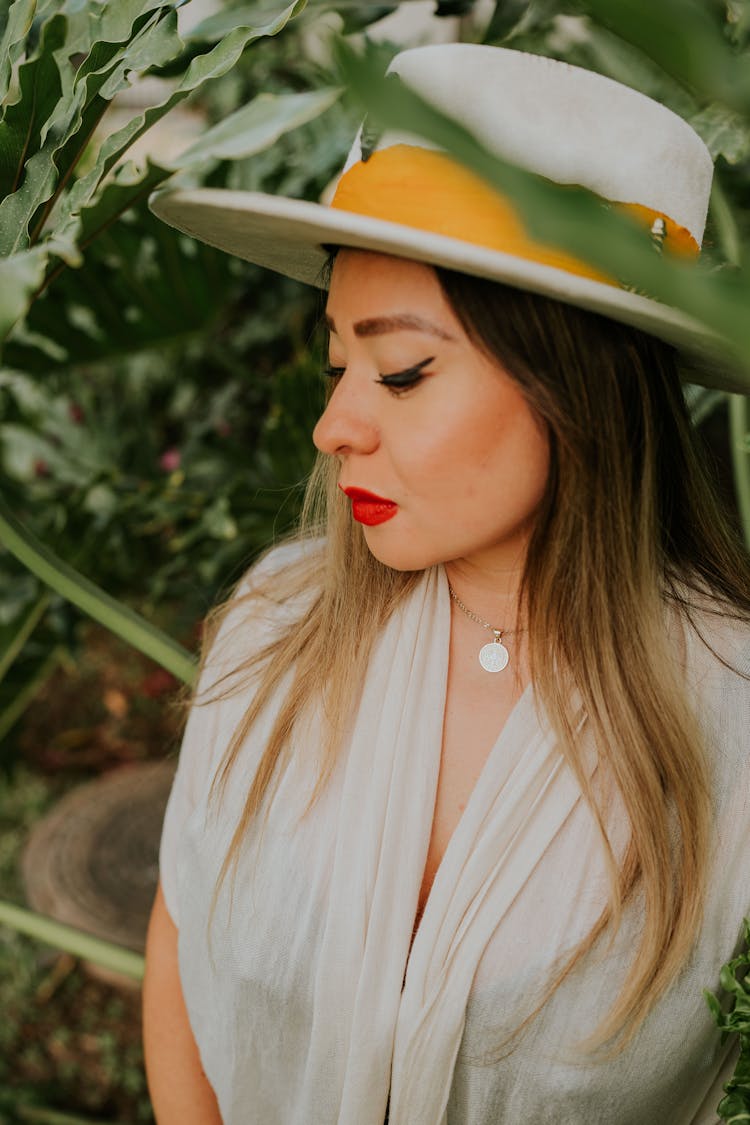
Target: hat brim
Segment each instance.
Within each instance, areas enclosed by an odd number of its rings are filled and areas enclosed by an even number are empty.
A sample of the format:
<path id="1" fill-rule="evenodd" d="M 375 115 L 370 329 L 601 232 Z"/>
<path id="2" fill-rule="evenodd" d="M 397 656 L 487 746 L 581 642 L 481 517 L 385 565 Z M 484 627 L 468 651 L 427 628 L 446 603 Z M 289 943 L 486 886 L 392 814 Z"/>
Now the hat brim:
<path id="1" fill-rule="evenodd" d="M 305 201 L 260 193 L 221 189 L 159 190 L 148 201 L 153 213 L 171 226 L 225 252 L 320 288 L 325 288 L 324 266 L 328 258 L 327 246 L 344 246 L 399 256 L 497 281 L 562 301 L 637 327 L 677 347 L 683 354 L 683 376 L 685 380 L 738 393 L 749 393 L 750 381 L 732 363 L 720 338 L 695 319 L 654 299 L 562 270 L 442 235 Z"/>

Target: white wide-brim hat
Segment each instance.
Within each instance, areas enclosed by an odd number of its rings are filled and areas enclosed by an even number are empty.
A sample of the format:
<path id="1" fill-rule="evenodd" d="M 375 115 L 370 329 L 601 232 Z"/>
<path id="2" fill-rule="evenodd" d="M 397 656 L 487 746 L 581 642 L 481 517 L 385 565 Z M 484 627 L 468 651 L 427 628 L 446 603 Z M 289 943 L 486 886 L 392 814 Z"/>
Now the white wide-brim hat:
<path id="1" fill-rule="evenodd" d="M 422 139 L 389 131 L 374 137 L 360 129 L 329 205 L 254 192 L 215 189 L 161 190 L 149 200 L 153 213 L 174 227 L 228 253 L 321 288 L 330 246 L 358 248 L 399 256 L 493 280 L 569 303 L 639 328 L 681 348 L 687 361 L 684 374 L 692 381 L 735 391 L 748 390 L 714 333 L 680 310 L 629 290 L 567 254 L 529 239 L 512 203 Z M 713 169 L 710 153 L 697 133 L 678 115 L 641 93 L 594 72 L 541 56 L 485 45 L 443 44 L 405 50 L 393 59 L 388 71 L 440 110 L 462 122 L 491 152 L 559 183 L 580 185 L 639 217 L 665 254 L 698 255 L 706 219 Z"/>

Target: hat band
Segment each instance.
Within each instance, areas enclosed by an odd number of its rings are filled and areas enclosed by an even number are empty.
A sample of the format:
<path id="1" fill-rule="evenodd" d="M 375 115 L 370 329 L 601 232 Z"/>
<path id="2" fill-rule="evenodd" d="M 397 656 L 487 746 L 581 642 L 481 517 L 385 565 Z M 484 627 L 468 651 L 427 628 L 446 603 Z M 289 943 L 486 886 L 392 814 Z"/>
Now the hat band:
<path id="1" fill-rule="evenodd" d="M 440 152 L 415 146 L 398 144 L 374 152 L 367 160 L 355 163 L 340 177 L 331 207 L 461 240 L 612 285 L 620 283 L 563 250 L 540 243 L 530 237 L 512 203 L 475 174 Z M 662 247 L 679 255 L 696 256 L 700 250 L 698 244 L 689 231 L 664 214 L 639 204 L 615 203 L 616 207 L 635 216 L 647 228 Z"/>

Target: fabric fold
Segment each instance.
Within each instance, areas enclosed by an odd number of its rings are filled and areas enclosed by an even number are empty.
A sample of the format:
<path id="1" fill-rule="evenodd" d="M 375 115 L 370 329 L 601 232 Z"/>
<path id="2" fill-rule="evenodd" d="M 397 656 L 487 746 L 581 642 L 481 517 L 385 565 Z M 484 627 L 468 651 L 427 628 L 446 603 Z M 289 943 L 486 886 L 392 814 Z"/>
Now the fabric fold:
<path id="1" fill-rule="evenodd" d="M 445 572 L 439 567 L 423 575 L 375 643 L 362 695 L 329 780 L 308 815 L 303 815 L 318 774 L 315 714 L 299 724 L 266 819 L 249 825 L 235 884 L 224 883 L 206 932 L 218 871 L 273 724 L 274 708 L 263 714 L 238 755 L 220 811 L 209 800 L 207 783 L 246 706 L 247 697 L 225 698 L 193 710 L 162 837 L 162 873 L 178 911 L 180 974 L 191 1025 L 226 1125 L 383 1125 L 390 1092 L 389 1125 L 492 1125 L 530 1120 L 546 1125 L 595 1120 L 631 1125 L 657 1119 L 671 1125 L 692 1121 L 724 1058 L 701 988 L 716 987 L 716 968 L 736 951 L 749 883 L 741 877 L 747 821 L 747 684 L 699 644 L 688 648 L 688 682 L 696 684 L 714 768 L 721 863 L 712 867 L 707 925 L 684 974 L 649 1016 L 639 1036 L 622 1056 L 604 1067 L 580 1061 L 568 1050 L 608 1012 L 628 964 L 640 922 L 637 900 L 630 904 L 607 957 L 586 958 L 556 992 L 511 1054 L 487 1066 L 474 1064 L 528 1014 L 523 1005 L 594 923 L 607 899 L 608 877 L 599 831 L 529 686 L 517 702 L 491 750 L 438 867 L 413 945 L 411 938 L 430 841 L 440 767 L 450 634 L 450 600 Z M 227 646 L 237 665 L 258 632 L 258 618 L 236 617 Z M 738 632 L 731 653 L 708 620 L 708 635 L 745 670 L 750 670 L 747 630 Z M 606 813 L 614 841 L 627 839 L 627 824 L 616 800 Z M 609 792 L 604 770 L 595 785 Z"/>
<path id="2" fill-rule="evenodd" d="M 306 1124 L 324 1073 L 338 1105 L 326 1124 L 335 1119 L 343 1125 L 383 1125 L 389 1089 L 393 1038 L 409 946 L 429 842 L 439 772 L 450 622 L 449 602 L 438 571 L 432 571 L 409 598 L 402 613 L 393 617 L 377 642 L 367 681 L 348 742 L 343 786 L 338 807 L 335 852 L 325 929 L 315 971 L 313 1026 L 296 1120 Z"/>
<path id="3" fill-rule="evenodd" d="M 531 685 L 522 694 L 494 745 L 438 869 L 412 948 L 411 937 L 430 840 L 440 766 L 450 630 L 450 607 L 445 571 L 436 567 L 411 596 L 403 613 L 392 619 L 378 643 L 350 737 L 336 830 L 336 845 L 325 929 L 315 972 L 314 1021 L 299 1102 L 299 1125 L 325 1072 L 333 1099 L 340 1094 L 335 1120 L 341 1125 L 382 1125 L 390 1087 L 390 1125 L 435 1125 L 443 1120 L 472 981 L 486 944 L 580 796 L 579 786 L 556 750 L 553 735 L 539 724 Z"/>
<path id="4" fill-rule="evenodd" d="M 556 748 L 555 737 L 538 723 L 531 686 L 527 687 L 489 755 L 437 873 L 412 951 L 396 1031 L 390 1113 L 390 1125 L 443 1123 L 456 1059 L 464 1029 L 466 1006 L 476 969 L 488 942 L 582 795 L 579 785 Z"/>

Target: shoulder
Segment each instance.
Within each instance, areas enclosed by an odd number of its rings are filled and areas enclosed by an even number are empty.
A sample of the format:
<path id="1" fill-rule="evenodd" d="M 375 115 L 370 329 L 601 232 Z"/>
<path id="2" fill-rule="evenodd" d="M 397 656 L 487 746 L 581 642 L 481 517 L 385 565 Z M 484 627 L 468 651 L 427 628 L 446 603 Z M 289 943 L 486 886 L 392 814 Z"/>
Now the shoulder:
<path id="1" fill-rule="evenodd" d="M 687 662 L 694 683 L 706 682 L 745 683 L 750 690 L 750 682 L 745 677 L 750 676 L 750 621 L 735 616 L 717 602 L 705 599 L 697 603 L 683 623 L 685 634 Z"/>
<path id="2" fill-rule="evenodd" d="M 750 767 L 750 747 L 747 742 L 750 725 L 750 623 L 732 616 L 715 603 L 704 603 L 691 612 L 691 619 L 683 622 L 686 659 L 686 685 L 689 702 L 707 738 L 712 760 L 720 770 L 723 762 L 731 773 L 738 771 L 745 777 Z"/>
<path id="3" fill-rule="evenodd" d="M 276 580 L 283 580 L 297 574 L 303 574 L 309 577 L 318 569 L 324 555 L 325 543 L 324 538 L 305 538 L 295 537 L 275 545 L 266 551 L 250 566 L 236 586 L 233 598 L 237 599 L 265 588 Z"/>
<path id="4" fill-rule="evenodd" d="M 294 539 L 275 546 L 263 554 L 244 574 L 229 597 L 212 615 L 206 637 L 203 661 L 207 679 L 225 675 L 257 659 L 277 639 L 295 625 L 309 609 L 321 587 L 324 546 L 324 539 Z"/>

